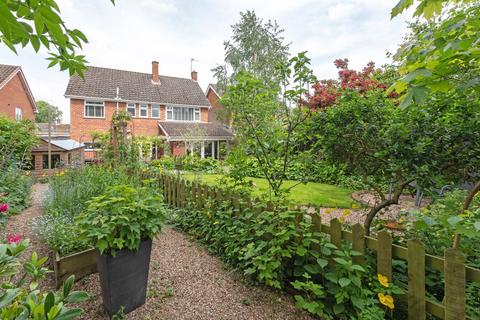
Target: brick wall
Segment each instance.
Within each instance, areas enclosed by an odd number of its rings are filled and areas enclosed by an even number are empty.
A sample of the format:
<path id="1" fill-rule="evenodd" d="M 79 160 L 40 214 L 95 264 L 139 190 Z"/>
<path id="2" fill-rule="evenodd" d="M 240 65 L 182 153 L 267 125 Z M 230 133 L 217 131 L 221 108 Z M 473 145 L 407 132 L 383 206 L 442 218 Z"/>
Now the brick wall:
<path id="1" fill-rule="evenodd" d="M 105 118 L 88 118 L 84 117 L 84 100 L 78 99 L 70 99 L 70 122 L 71 138 L 80 142 L 87 142 L 91 141 L 90 132 L 95 131 L 107 132 L 110 128 L 111 120 L 116 108 L 117 102 L 105 102 Z M 163 135 L 158 125 L 158 121 L 164 121 L 166 118 L 166 107 L 163 105 L 160 106 L 160 118 L 151 118 L 151 105 L 148 105 L 148 118 L 139 117 L 140 112 L 138 102 L 136 105 L 136 113 L 129 125 L 128 129 L 134 136 L 152 136 Z M 201 121 L 208 122 L 208 108 L 201 108 Z M 120 102 L 118 104 L 120 110 L 126 110 L 126 103 Z"/>
<path id="2" fill-rule="evenodd" d="M 84 117 L 84 100 L 76 99 L 71 99 L 70 105 L 70 110 L 71 138 L 77 141 L 83 142 L 87 142 L 91 141 L 90 134 L 93 131 L 109 132 L 112 117 L 116 109 L 117 102 L 105 102 L 105 118 L 88 118 Z M 151 105 L 148 105 L 148 118 L 139 117 L 139 104 L 136 104 L 136 115 L 133 117 L 128 129 L 130 132 L 136 136 L 155 136 L 160 134 L 160 130 L 157 122 L 165 118 L 165 106 L 160 106 L 160 118 L 151 118 Z M 126 103 L 118 102 L 119 110 L 126 110 Z"/>
<path id="3" fill-rule="evenodd" d="M 219 114 L 221 114 L 225 117 L 222 113 L 224 109 L 224 106 L 219 102 L 219 98 L 217 94 L 212 90 L 208 90 L 207 97 L 212 107 L 209 111 L 208 113 L 208 120 L 213 123 L 230 125 L 230 119 L 224 119 L 224 121 L 221 120 Z"/>
<path id="4" fill-rule="evenodd" d="M 5 116 L 11 119 L 15 120 L 15 108 L 18 107 L 22 109 L 23 119 L 28 119 L 33 121 L 35 117 L 34 111 L 34 107 L 31 102 L 28 96 L 27 91 L 20 77 L 18 72 L 0 91 L 0 114 Z"/>

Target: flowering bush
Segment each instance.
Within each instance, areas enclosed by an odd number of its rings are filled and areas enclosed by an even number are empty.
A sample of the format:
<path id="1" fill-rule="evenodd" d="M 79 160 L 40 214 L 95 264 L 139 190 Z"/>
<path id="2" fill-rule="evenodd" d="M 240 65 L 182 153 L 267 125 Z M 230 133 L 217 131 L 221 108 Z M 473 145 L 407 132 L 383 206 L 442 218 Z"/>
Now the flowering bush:
<path id="1" fill-rule="evenodd" d="M 73 276 L 69 277 L 64 284 L 62 291 L 54 292 L 45 292 L 40 289 L 40 283 L 49 269 L 42 267 L 48 258 L 38 258 L 37 254 L 34 252 L 29 260 L 21 263 L 21 255 L 28 246 L 28 240 L 22 240 L 21 235 L 10 235 L 7 240 L 8 243 L 0 243 L 0 277 L 1 281 L 0 294 L 0 318 L 5 320 L 22 319 L 48 319 L 69 320 L 78 317 L 83 311 L 78 308 L 69 308 L 68 305 L 80 302 L 89 298 L 87 293 L 79 291 L 72 291 L 74 280 Z"/>

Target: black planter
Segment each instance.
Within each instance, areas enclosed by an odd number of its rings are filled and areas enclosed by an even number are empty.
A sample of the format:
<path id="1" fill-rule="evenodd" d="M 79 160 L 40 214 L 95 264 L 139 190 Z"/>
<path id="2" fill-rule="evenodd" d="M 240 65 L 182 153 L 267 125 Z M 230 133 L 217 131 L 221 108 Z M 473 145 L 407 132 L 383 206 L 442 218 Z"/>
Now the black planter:
<path id="1" fill-rule="evenodd" d="M 111 316 L 117 313 L 123 305 L 125 314 L 145 304 L 147 287 L 152 240 L 144 240 L 137 251 L 132 251 L 128 249 L 124 249 L 116 252 L 116 256 L 114 257 L 108 254 L 100 254 L 98 249 L 96 253 L 97 266 L 100 277 L 104 307 L 107 313 Z"/>

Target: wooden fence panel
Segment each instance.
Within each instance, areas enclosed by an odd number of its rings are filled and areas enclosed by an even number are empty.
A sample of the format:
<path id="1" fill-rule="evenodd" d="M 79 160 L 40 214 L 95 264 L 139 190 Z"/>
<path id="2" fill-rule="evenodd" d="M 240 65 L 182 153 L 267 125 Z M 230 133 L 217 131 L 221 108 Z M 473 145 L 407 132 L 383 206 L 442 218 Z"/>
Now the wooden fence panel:
<path id="1" fill-rule="evenodd" d="M 447 249 L 445 252 L 445 319 L 448 320 L 465 319 L 466 315 L 466 279 L 465 260 L 465 256 L 459 249 Z"/>
<path id="2" fill-rule="evenodd" d="M 407 248 L 393 243 L 391 234 L 387 230 L 383 230 L 378 233 L 376 238 L 371 236 L 365 236 L 364 227 L 358 224 L 352 227 L 352 231 L 342 230 L 342 225 L 338 219 L 331 220 L 330 225 L 322 224 L 320 213 L 311 214 L 313 232 L 322 232 L 330 235 L 330 241 L 339 248 L 343 239 L 351 242 L 353 250 L 364 253 L 367 247 L 377 252 L 377 272 L 387 277 L 392 282 L 392 259 L 396 258 L 407 260 L 408 266 L 408 292 L 400 298 L 407 300 L 409 319 L 424 320 L 427 312 L 441 319 L 466 319 L 466 287 L 467 281 L 480 282 L 480 270 L 465 265 L 465 257 L 460 250 L 449 249 L 445 251 L 445 257 L 443 258 L 427 254 L 423 245 L 419 240 L 408 240 Z M 257 214 L 274 209 L 272 203 L 263 204 L 257 198 L 253 205 L 251 199 L 240 199 L 238 195 L 231 192 L 193 183 L 171 176 L 157 176 L 159 185 L 163 190 L 165 203 L 179 207 L 185 207 L 189 201 L 200 209 L 205 207 L 207 199 L 213 200 L 218 208 L 223 201 L 228 201 L 229 206 L 235 209 L 233 214 L 242 214 L 242 210 L 251 209 Z M 425 270 L 426 266 L 445 274 L 445 297 L 444 304 L 436 302 L 426 298 L 425 277 Z M 304 218 L 304 212 L 299 211 L 295 218 L 297 226 Z M 365 255 L 354 257 L 354 263 L 361 264 L 365 263 Z M 321 249 L 314 246 L 313 250 Z"/>
<path id="3" fill-rule="evenodd" d="M 416 239 L 407 241 L 408 245 L 408 286 L 408 320 L 426 320 L 425 279 L 425 250 L 423 245 L 419 240 Z"/>

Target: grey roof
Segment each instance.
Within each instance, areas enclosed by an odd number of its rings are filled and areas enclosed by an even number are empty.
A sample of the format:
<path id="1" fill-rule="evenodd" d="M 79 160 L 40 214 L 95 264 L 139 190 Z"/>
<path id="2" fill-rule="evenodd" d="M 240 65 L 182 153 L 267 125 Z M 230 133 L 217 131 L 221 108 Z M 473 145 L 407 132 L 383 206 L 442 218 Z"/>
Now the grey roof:
<path id="1" fill-rule="evenodd" d="M 189 130 L 193 129 L 198 128 L 198 132 L 202 134 L 199 137 L 218 137 L 233 138 L 233 133 L 223 126 L 212 123 L 203 123 L 173 122 L 163 121 L 159 122 L 160 128 L 165 132 L 167 136 L 172 137 L 182 137 Z"/>
<path id="2" fill-rule="evenodd" d="M 4 82 L 11 74 L 19 68 L 19 66 L 8 65 L 0 64 L 0 84 Z"/>
<path id="3" fill-rule="evenodd" d="M 84 144 L 71 139 L 52 139 L 51 142 L 51 144 L 68 151 L 84 147 Z M 43 140 L 48 142 L 48 140 L 44 138 L 42 138 Z"/>
<path id="4" fill-rule="evenodd" d="M 85 79 L 81 79 L 77 74 L 71 77 L 64 95 L 69 96 L 90 97 L 108 99 L 116 99 L 117 87 L 119 90 L 119 99 L 126 100 L 144 102 L 153 102 L 163 104 L 171 104 L 209 106 L 210 105 L 198 83 L 192 79 L 163 76 L 159 76 L 160 84 L 153 84 L 151 80 L 151 74 L 97 67 L 92 66 L 84 73 Z"/>

